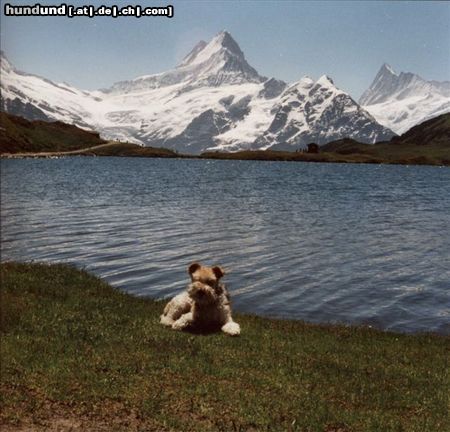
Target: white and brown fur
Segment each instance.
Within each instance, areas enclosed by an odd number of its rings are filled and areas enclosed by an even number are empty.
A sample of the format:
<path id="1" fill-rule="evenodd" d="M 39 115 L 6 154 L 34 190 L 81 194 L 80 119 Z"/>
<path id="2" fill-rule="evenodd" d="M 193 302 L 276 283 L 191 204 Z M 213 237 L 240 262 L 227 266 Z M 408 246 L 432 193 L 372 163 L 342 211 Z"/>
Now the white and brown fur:
<path id="1" fill-rule="evenodd" d="M 198 263 L 194 263 L 189 266 L 188 271 L 192 281 L 188 286 L 186 291 L 176 296 L 167 304 L 161 317 L 161 323 L 176 330 L 190 329 L 202 331 L 208 331 L 220 328 L 224 333 L 234 336 L 240 334 L 240 326 L 236 323 L 232 319 L 229 295 L 225 287 L 220 281 L 224 274 L 223 270 L 220 266 L 211 267 L 203 266 Z"/>

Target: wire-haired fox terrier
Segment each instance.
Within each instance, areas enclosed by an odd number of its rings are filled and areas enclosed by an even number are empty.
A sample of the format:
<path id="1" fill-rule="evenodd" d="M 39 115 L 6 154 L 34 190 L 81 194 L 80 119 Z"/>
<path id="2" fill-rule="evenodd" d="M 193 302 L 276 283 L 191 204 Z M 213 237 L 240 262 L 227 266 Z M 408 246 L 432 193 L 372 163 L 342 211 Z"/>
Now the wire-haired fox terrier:
<path id="1" fill-rule="evenodd" d="M 176 330 L 189 329 L 203 331 L 213 331 L 220 328 L 227 335 L 235 336 L 240 334 L 240 325 L 233 321 L 231 314 L 230 297 L 224 285 L 218 281 L 225 275 L 223 270 L 220 266 L 211 267 L 203 266 L 198 263 L 194 263 L 189 266 L 188 271 L 192 281 L 188 286 L 186 291 L 174 297 L 166 306 L 160 321 L 164 325 L 169 326 Z"/>

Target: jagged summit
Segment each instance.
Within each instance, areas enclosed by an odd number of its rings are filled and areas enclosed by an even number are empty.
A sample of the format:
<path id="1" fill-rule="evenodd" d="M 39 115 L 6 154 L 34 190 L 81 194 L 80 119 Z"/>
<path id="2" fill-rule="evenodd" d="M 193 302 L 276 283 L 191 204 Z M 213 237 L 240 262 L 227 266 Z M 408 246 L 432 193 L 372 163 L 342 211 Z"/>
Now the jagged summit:
<path id="1" fill-rule="evenodd" d="M 245 60 L 244 54 L 237 43 L 227 31 L 222 31 L 214 36 L 212 40 L 208 43 L 202 40 L 198 42 L 190 52 L 184 57 L 182 61 L 176 68 L 181 68 L 201 64 L 209 60 L 211 57 L 221 53 L 232 56 L 235 56 L 241 60 Z"/>
<path id="2" fill-rule="evenodd" d="M 250 83 L 261 83 L 267 79 L 259 75 L 257 71 L 248 64 L 242 51 L 237 43 L 227 31 L 221 31 L 210 42 L 200 41 L 194 47 L 176 68 L 163 73 L 142 76 L 129 81 L 124 81 L 114 84 L 112 88 L 103 91 L 107 93 L 130 93 L 177 85 L 181 85 L 180 91 L 206 86 L 218 87 L 224 85 Z"/>
<path id="3" fill-rule="evenodd" d="M 244 57 L 244 55 L 236 41 L 235 41 L 231 35 L 231 34 L 226 31 L 220 31 L 222 32 L 218 33 L 212 41 L 217 43 L 221 45 L 223 48 L 228 50 L 229 52 L 241 57 Z"/>
<path id="4" fill-rule="evenodd" d="M 450 82 L 446 81 L 442 82 L 428 81 L 416 74 L 409 72 L 396 73 L 391 66 L 385 63 L 380 68 L 369 88 L 360 97 L 359 102 L 381 123 L 387 126 L 395 132 L 401 134 L 420 122 L 450 111 Z"/>
<path id="5" fill-rule="evenodd" d="M 386 63 L 384 63 L 379 70 L 369 88 L 364 92 L 360 98 L 359 103 L 362 105 L 367 105 L 381 102 L 389 95 L 396 91 L 396 89 L 398 86 L 398 79 L 399 75 L 395 72 L 391 66 Z"/>
<path id="6" fill-rule="evenodd" d="M 221 31 L 208 43 L 200 41 L 176 69 L 188 69 L 195 70 L 196 76 L 218 74 L 216 75 L 225 74 L 228 76 L 222 76 L 222 80 L 215 81 L 217 83 L 235 83 L 235 77 L 238 81 L 259 82 L 263 81 L 263 78 L 259 76 L 255 69 L 248 64 L 242 51 L 237 43 L 227 31 Z M 232 77 L 233 72 L 236 76 Z"/>
<path id="7" fill-rule="evenodd" d="M 204 49 L 207 45 L 208 44 L 204 40 L 200 40 L 189 53 L 185 56 L 181 62 L 177 67 L 178 68 L 184 67 L 188 65 L 194 60 L 198 53 Z"/>
<path id="8" fill-rule="evenodd" d="M 398 75 L 394 70 L 388 63 L 384 63 L 380 69 L 379 72 L 379 74 L 393 74 L 391 75 L 399 76 Z"/>
<path id="9" fill-rule="evenodd" d="M 362 95 L 359 100 L 360 105 L 371 105 L 381 103 L 386 101 L 394 96 L 399 99 L 404 99 L 410 96 L 427 96 L 430 94 L 437 93 L 443 96 L 450 96 L 450 82 L 446 81 L 442 82 L 428 81 L 416 74 L 409 72 L 396 73 L 392 67 L 385 63 L 381 67 L 370 86 Z"/>
<path id="10" fill-rule="evenodd" d="M 327 75 L 322 75 L 317 81 L 317 83 L 323 86 L 330 87 L 330 86 L 334 87 L 335 85 L 332 79 L 332 78 Z"/>

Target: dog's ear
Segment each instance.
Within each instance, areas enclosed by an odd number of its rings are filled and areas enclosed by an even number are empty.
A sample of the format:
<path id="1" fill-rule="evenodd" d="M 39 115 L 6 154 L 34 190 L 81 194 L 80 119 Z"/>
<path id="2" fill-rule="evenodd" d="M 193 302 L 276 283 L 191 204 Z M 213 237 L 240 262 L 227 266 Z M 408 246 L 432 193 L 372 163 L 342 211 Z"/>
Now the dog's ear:
<path id="1" fill-rule="evenodd" d="M 218 266 L 216 266 L 212 268 L 212 272 L 213 271 L 215 275 L 218 280 L 222 277 L 223 277 L 225 273 L 222 267 Z"/>
<path id="2" fill-rule="evenodd" d="M 196 263 L 192 263 L 188 268 L 188 273 L 191 275 L 201 267 L 201 265 L 199 263 L 195 262 Z"/>

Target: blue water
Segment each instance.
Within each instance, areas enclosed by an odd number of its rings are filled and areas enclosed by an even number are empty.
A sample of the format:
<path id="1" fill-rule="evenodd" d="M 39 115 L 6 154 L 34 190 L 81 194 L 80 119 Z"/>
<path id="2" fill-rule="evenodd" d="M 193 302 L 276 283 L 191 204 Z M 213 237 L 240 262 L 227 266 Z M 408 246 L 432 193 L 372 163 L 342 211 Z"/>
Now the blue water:
<path id="1" fill-rule="evenodd" d="M 379 328 L 404 332 L 431 331 L 450 334 L 450 169 L 437 167 L 327 164 L 276 162 L 183 160 L 120 158 L 74 158 L 60 159 L 1 160 L 2 259 L 70 262 L 98 274 L 114 285 L 135 295 L 168 298 L 183 289 L 188 281 L 186 267 L 193 261 L 222 265 L 227 271 L 226 278 L 235 310 L 275 317 L 300 319 L 312 322 L 336 322 L 371 325 Z"/>

